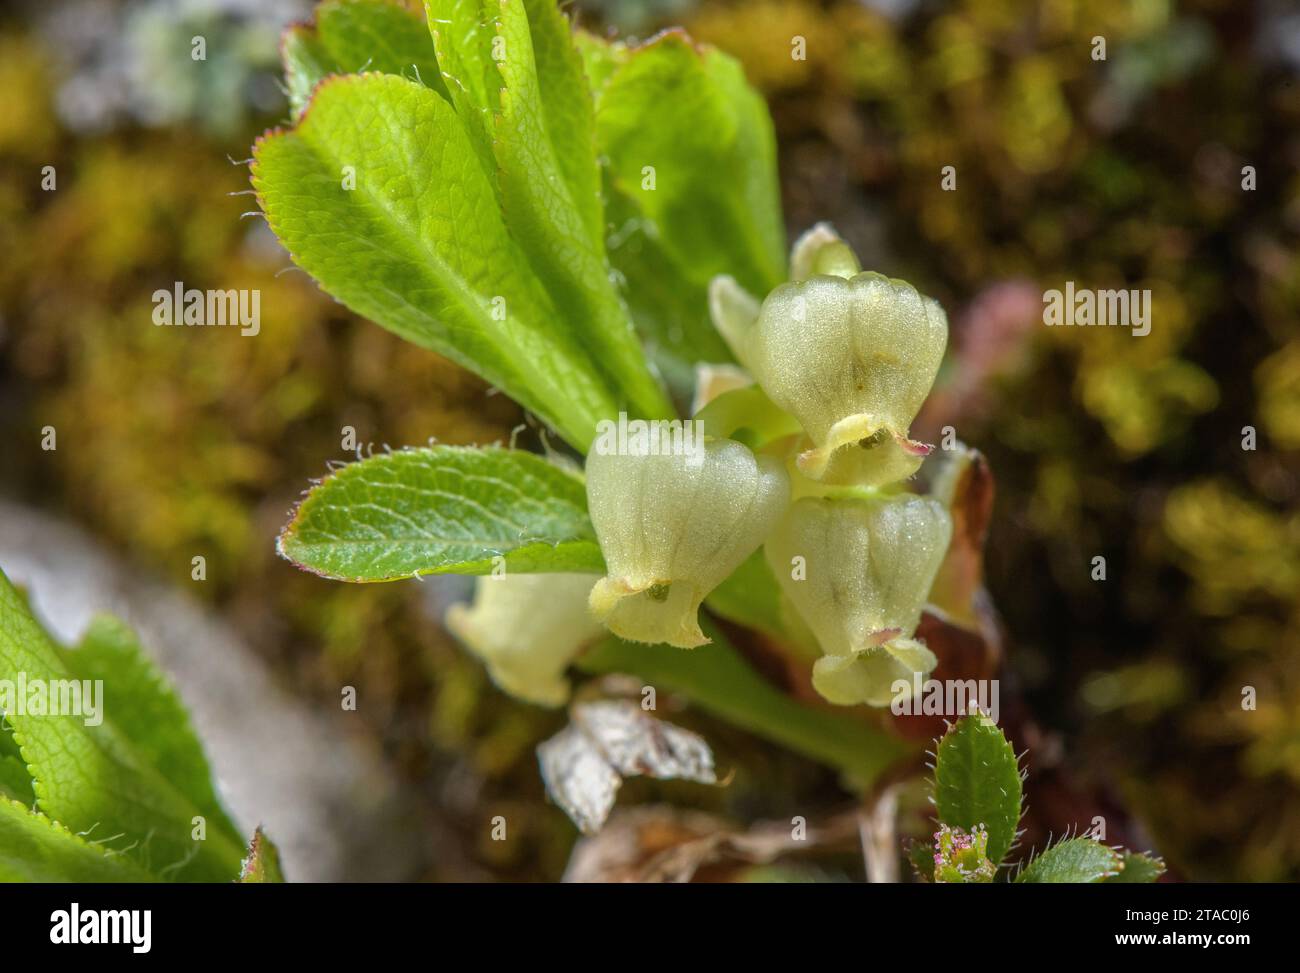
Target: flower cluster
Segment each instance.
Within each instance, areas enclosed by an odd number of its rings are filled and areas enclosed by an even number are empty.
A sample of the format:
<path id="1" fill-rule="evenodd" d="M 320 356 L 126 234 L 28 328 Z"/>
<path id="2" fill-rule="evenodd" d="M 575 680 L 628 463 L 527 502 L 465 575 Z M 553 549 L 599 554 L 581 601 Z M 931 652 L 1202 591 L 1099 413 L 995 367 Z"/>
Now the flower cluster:
<path id="1" fill-rule="evenodd" d="M 609 572 L 591 591 L 590 608 L 615 634 L 630 640 L 694 647 L 707 641 L 696 618 L 703 598 L 761 545 L 791 610 L 821 648 L 812 676 L 816 690 L 833 703 L 888 705 L 895 681 L 934 669 L 935 656 L 913 637 L 932 583 L 948 548 L 952 521 L 944 504 L 903 489 L 932 447 L 909 439 L 909 427 L 933 383 L 946 346 L 947 326 L 943 309 L 904 282 L 861 270 L 856 256 L 829 226 L 820 224 L 801 238 L 791 254 L 791 279 L 759 302 L 728 277 L 715 278 L 710 297 L 712 317 L 746 374 L 695 397 L 706 438 L 704 458 L 592 454 L 586 470 L 589 507 Z"/>
<path id="2" fill-rule="evenodd" d="M 827 224 L 819 224 L 795 243 L 788 281 L 759 302 L 728 277 L 715 278 L 710 291 L 710 314 L 741 366 L 701 366 L 693 409 L 700 437 L 691 450 L 638 449 L 635 438 L 597 445 L 586 460 L 587 505 L 608 573 L 594 583 L 584 575 L 539 575 L 507 580 L 481 579 L 475 605 L 448 618 L 453 631 L 486 660 L 498 685 L 535 702 L 558 706 L 569 694 L 563 670 L 602 626 L 625 640 L 693 648 L 708 642 L 697 617 L 704 599 L 760 547 L 781 591 L 782 613 L 794 631 L 819 648 L 811 679 L 816 690 L 834 704 L 888 706 L 900 680 L 907 685 L 936 666 L 934 654 L 914 636 L 953 532 L 946 502 L 905 489 L 932 447 L 909 438 L 909 426 L 928 395 L 944 352 L 948 331 L 943 309 L 904 282 L 861 270 L 856 255 Z"/>

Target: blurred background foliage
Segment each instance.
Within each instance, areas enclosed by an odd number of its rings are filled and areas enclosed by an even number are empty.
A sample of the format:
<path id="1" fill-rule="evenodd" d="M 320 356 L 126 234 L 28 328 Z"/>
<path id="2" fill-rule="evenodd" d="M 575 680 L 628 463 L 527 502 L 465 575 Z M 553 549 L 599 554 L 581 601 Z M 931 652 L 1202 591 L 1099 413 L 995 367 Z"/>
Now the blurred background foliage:
<path id="1" fill-rule="evenodd" d="M 1049 737 L 1030 756 L 1031 769 L 1061 762 L 1090 784 L 1116 794 L 1183 878 L 1300 880 L 1300 67 L 1300 14 L 1283 2 L 1132 0 L 750 0 L 743 2 L 592 0 L 576 5 L 583 24 L 644 36 L 673 21 L 737 57 L 769 100 L 777 126 L 787 224 L 793 233 L 828 218 L 858 250 L 866 267 L 904 278 L 943 301 L 954 326 L 948 362 L 915 432 L 935 442 L 946 424 L 987 454 L 999 483 L 987 578 L 1008 633 L 1007 681 L 1020 689 Z M 275 83 L 278 26 L 310 9 L 297 2 L 72 3 L 9 7 L 0 30 L 0 361 L 0 491 L 75 518 L 142 569 L 183 583 L 227 617 L 300 693 L 333 707 L 342 683 L 359 687 L 359 720 L 461 841 L 432 878 L 552 878 L 562 870 L 573 831 L 543 797 L 531 750 L 563 717 L 505 700 L 435 625 L 443 589 L 410 583 L 346 587 L 301 574 L 274 556 L 273 539 L 307 480 L 341 459 L 344 426 L 365 446 L 506 439 L 523 417 L 474 378 L 350 315 L 289 265 L 254 210 L 242 161 L 253 136 L 287 114 Z M 809 800 L 839 801 L 830 775 L 687 713 L 670 717 L 705 732 L 735 778 L 729 789 L 630 782 L 627 803 L 662 797 L 747 819 L 805 813 Z M 150 294 L 174 283 L 262 290 L 261 334 L 152 327 Z M 1080 287 L 1152 289 L 1152 332 L 1042 327 L 1042 292 L 1071 280 Z M 523 823 L 519 841 L 488 841 L 487 807 Z M 196 72 L 189 52 L 192 35 L 206 35 L 210 59 Z M 208 558 L 207 583 L 189 581 L 194 554 Z M 57 167 L 57 191 L 41 191 L 43 165 Z M 57 428 L 58 450 L 42 452 L 40 429 Z M 1095 555 L 1107 558 L 1106 582 L 1090 580 Z M 955 167 L 957 191 L 940 189 L 942 167 Z M 1254 166 L 1258 188 L 1242 190 L 1245 165 Z M 1244 688 L 1254 687 L 1258 709 L 1242 710 Z M 1106 60 L 1093 60 L 1094 37 L 1105 37 Z M 1257 449 L 1243 449 L 1245 426 L 1256 429 Z M 806 41 L 807 60 L 792 58 L 794 38 Z"/>

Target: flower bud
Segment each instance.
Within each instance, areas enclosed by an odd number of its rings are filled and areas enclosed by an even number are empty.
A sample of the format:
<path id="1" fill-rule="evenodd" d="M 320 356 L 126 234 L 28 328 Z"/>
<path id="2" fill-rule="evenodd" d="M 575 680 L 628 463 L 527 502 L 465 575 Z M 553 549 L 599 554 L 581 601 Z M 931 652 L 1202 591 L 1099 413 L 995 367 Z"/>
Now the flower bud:
<path id="1" fill-rule="evenodd" d="M 931 447 L 908 438 L 908 429 L 930 390 L 945 350 L 948 324 L 942 308 L 906 283 L 869 272 L 848 277 L 824 274 L 779 286 L 767 297 L 749 328 L 744 328 L 743 302 L 721 285 L 714 304 L 727 307 L 727 339 L 772 401 L 798 419 L 815 447 L 799 455 L 799 468 L 807 477 L 824 482 L 876 486 L 912 476 Z M 833 262 L 835 244 L 827 244 L 815 257 Z"/>
<path id="2" fill-rule="evenodd" d="M 693 417 L 709 404 L 725 393 L 753 385 L 753 380 L 741 367 L 728 363 L 716 364 L 698 363 L 695 369 L 696 384 L 690 413 Z"/>
<path id="3" fill-rule="evenodd" d="M 749 336 L 757 320 L 761 307 L 760 302 L 729 275 L 718 275 L 710 281 L 708 292 L 709 310 L 715 328 L 723 338 L 738 362 L 745 368 L 749 368 L 746 352 Z"/>
<path id="4" fill-rule="evenodd" d="M 992 882 L 996 872 L 996 866 L 987 856 L 988 833 L 983 826 L 978 826 L 970 833 L 941 824 L 939 831 L 935 833 L 934 871 L 933 880 L 937 883 L 949 883 L 968 884 Z"/>
<path id="5" fill-rule="evenodd" d="M 472 607 L 460 603 L 450 606 L 445 619 L 448 630 L 483 660 L 494 683 L 505 692 L 523 700 L 546 706 L 562 706 L 570 692 L 564 671 L 584 645 L 603 634 L 603 628 L 588 614 L 587 599 L 596 576 L 587 574 L 510 574 L 478 578 Z"/>
<path id="6" fill-rule="evenodd" d="M 819 222 L 800 236 L 792 248 L 790 262 L 790 281 L 803 281 L 814 275 L 827 274 L 849 278 L 861 272 L 861 266 L 855 253 L 839 236 L 828 222 Z"/>
<path id="7" fill-rule="evenodd" d="M 789 479 L 780 463 L 768 457 L 757 457 L 741 443 L 724 439 L 704 439 L 701 455 L 627 455 L 595 451 L 588 457 L 586 474 L 589 511 L 609 572 L 591 591 L 590 610 L 621 638 L 688 648 L 707 643 L 696 617 L 703 598 L 760 545 L 788 505 Z"/>
<path id="8" fill-rule="evenodd" d="M 878 707 L 891 703 L 894 680 L 912 681 L 913 673 L 929 673 L 937 662 L 927 647 L 912 639 L 929 590 L 949 543 L 952 523 L 944 506 L 933 499 L 907 494 L 862 499 L 805 497 L 796 501 L 766 543 L 764 552 L 787 598 L 816 637 L 824 655 L 813 667 L 813 685 L 828 701 L 845 705 L 864 703 Z"/>

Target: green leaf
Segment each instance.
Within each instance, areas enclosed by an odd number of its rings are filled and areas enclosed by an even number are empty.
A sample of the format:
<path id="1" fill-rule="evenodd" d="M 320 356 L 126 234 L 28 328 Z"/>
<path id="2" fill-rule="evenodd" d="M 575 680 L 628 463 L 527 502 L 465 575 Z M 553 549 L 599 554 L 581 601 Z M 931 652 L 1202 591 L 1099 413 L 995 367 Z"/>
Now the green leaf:
<path id="1" fill-rule="evenodd" d="M 584 29 L 575 28 L 573 38 L 575 47 L 579 55 L 593 97 L 598 101 L 608 81 L 620 65 L 626 62 L 628 55 L 628 47 L 624 42 L 604 39 Z"/>
<path id="2" fill-rule="evenodd" d="M 704 620 L 704 629 L 713 642 L 688 651 L 662 645 L 632 644 L 611 637 L 592 648 L 576 662 L 580 669 L 592 673 L 631 673 L 661 691 L 680 693 L 700 708 L 734 725 L 840 771 L 852 787 L 868 788 L 890 765 L 909 752 L 908 744 L 840 710 L 802 704 L 762 678 L 728 642 L 716 626 Z"/>
<path id="3" fill-rule="evenodd" d="M 282 870 L 279 853 L 276 847 L 259 827 L 255 831 L 250 845 L 248 854 L 241 867 L 239 882 L 246 884 L 284 883 L 285 879 Z"/>
<path id="4" fill-rule="evenodd" d="M 682 31 L 669 31 L 632 50 L 602 88 L 596 114 L 599 150 L 608 156 L 613 189 L 634 202 L 645 218 L 653 222 L 659 241 L 675 262 L 706 283 L 718 273 L 729 273 L 750 293 L 764 294 L 785 278 L 785 236 L 780 214 L 773 126 L 761 96 L 747 84 L 738 61 L 706 45 L 696 46 Z M 643 188 L 647 164 L 655 169 L 654 189 Z"/>
<path id="5" fill-rule="evenodd" d="M 31 807 L 35 802 L 30 773 L 5 719 L 0 715 L 0 795 L 11 798 Z"/>
<path id="6" fill-rule="evenodd" d="M 625 405 L 622 391 L 609 382 L 569 315 L 559 313 L 504 225 L 493 188 L 478 163 L 463 125 L 449 104 L 428 88 L 391 75 L 337 76 L 318 85 L 310 109 L 295 130 L 264 135 L 255 146 L 252 181 L 270 225 L 298 263 L 344 304 L 405 338 L 474 370 L 553 426 L 578 449 L 586 450 L 600 420 L 613 418 Z M 344 166 L 354 167 L 355 189 L 343 189 Z"/>
<path id="7" fill-rule="evenodd" d="M 605 369 L 615 387 L 623 390 L 638 417 L 665 418 L 674 414 L 659 385 L 647 367 L 639 339 L 613 285 L 604 247 L 604 218 L 596 153 L 592 96 L 567 22 L 552 0 L 502 0 L 500 38 L 505 50 L 498 64 L 503 83 L 493 142 L 507 222 L 557 306 L 580 322 L 592 345 L 593 358 Z"/>
<path id="8" fill-rule="evenodd" d="M 493 119 L 487 141 L 508 227 L 557 307 L 577 323 L 595 363 L 607 373 L 609 383 L 624 394 L 634 414 L 648 418 L 671 416 L 671 407 L 649 369 L 632 324 L 612 284 L 604 247 L 604 220 L 596 153 L 592 98 L 567 20 L 552 0 L 491 0 L 480 5 L 444 2 L 428 4 L 432 30 L 467 76 L 485 78 L 483 91 L 473 84 L 458 93 L 453 82 L 453 102 L 472 133 L 484 116 Z"/>
<path id="9" fill-rule="evenodd" d="M 502 140 L 497 156 L 503 167 L 537 168 L 529 176 L 535 180 L 549 180 L 558 173 L 563 191 L 577 217 L 577 227 L 586 243 L 603 258 L 604 222 L 599 168 L 596 161 L 594 106 L 590 88 L 569 22 L 553 0 L 506 0 L 502 4 L 502 37 L 507 46 L 500 68 L 505 86 L 501 94 L 501 117 L 496 129 Z M 554 210 L 555 184 L 548 193 L 540 193 L 536 200 L 542 215 Z M 533 192 L 543 191 L 542 183 L 531 186 Z M 610 290 L 606 276 L 603 290 Z"/>
<path id="10" fill-rule="evenodd" d="M 913 876 L 919 883 L 930 883 L 934 882 L 935 860 L 935 850 L 933 844 L 909 838 L 904 844 L 904 857 L 911 867 Z"/>
<path id="11" fill-rule="evenodd" d="M 938 744 L 935 765 L 935 801 L 941 823 L 970 832 L 982 824 L 988 832 L 987 857 L 996 865 L 1003 861 L 1015 838 L 1021 811 L 1022 786 L 1017 759 L 1011 746 L 995 723 L 982 713 L 964 716 L 950 727 Z"/>
<path id="12" fill-rule="evenodd" d="M 94 618 L 75 650 L 63 650 L 61 655 L 76 679 L 102 681 L 105 687 L 104 709 L 113 716 L 114 725 L 129 739 L 136 754 L 191 801 L 205 819 L 209 830 L 218 829 L 237 845 L 244 840 L 219 801 L 212 784 L 212 774 L 199 739 L 192 727 L 187 711 L 169 683 L 144 652 L 133 632 L 121 621 L 108 615 Z"/>
<path id="13" fill-rule="evenodd" d="M 580 477 L 533 454 L 511 449 L 442 446 L 405 450 L 349 464 L 311 490 L 278 540 L 280 553 L 303 568 L 331 579 L 354 581 L 386 581 L 426 574 L 452 573 L 476 575 L 490 573 L 498 556 L 504 557 L 507 572 L 604 572 L 604 563 L 587 513 L 585 486 Z"/>
<path id="14" fill-rule="evenodd" d="M 20 757 L 5 754 L 0 756 L 0 797 L 6 797 L 19 802 L 29 807 L 35 803 L 35 797 L 32 787 L 30 775 L 25 764 Z"/>
<path id="15" fill-rule="evenodd" d="M 371 71 L 397 75 L 420 82 L 450 99 L 442 79 L 431 38 L 423 17 L 395 0 L 326 0 L 317 7 L 312 24 L 294 24 L 286 30 L 281 45 L 289 97 L 295 120 L 305 111 L 314 87 L 325 77 L 332 74 L 353 74 Z"/>
<path id="16" fill-rule="evenodd" d="M 443 71 L 451 101 L 464 123 L 474 150 L 489 178 L 495 180 L 495 165 L 492 148 L 494 118 L 500 106 L 499 97 L 502 81 L 491 51 L 497 34 L 496 12 L 491 11 L 486 0 L 425 0 L 426 16 L 438 59 Z"/>
<path id="17" fill-rule="evenodd" d="M 0 796 L 0 882 L 36 882 L 131 883 L 152 881 L 152 877 L 120 853 L 110 853 L 78 836 L 41 814 L 30 810 L 19 802 Z"/>
<path id="18" fill-rule="evenodd" d="M 1157 857 L 1125 850 L 1121 854 L 1121 870 L 1118 875 L 1108 877 L 1104 880 L 1111 883 L 1144 884 L 1156 882 L 1166 869 L 1164 861 Z"/>
<path id="19" fill-rule="evenodd" d="M 29 703 L 21 713 L 16 705 L 5 715 L 31 774 L 38 810 L 73 831 L 88 835 L 108 850 L 120 851 L 140 866 L 164 878 L 200 881 L 225 881 L 237 873 L 243 842 L 232 841 L 222 828 L 210 828 L 204 841 L 192 839 L 193 818 L 202 813 L 195 803 L 147 759 L 116 724 L 117 714 L 113 709 L 103 712 L 104 704 L 114 705 L 101 691 L 99 698 L 102 721 L 94 726 L 95 717 L 83 702 L 82 715 L 34 713 Z M 70 693 L 74 676 L 51 639 L 35 621 L 23 600 L 0 571 L 0 677 L 33 686 L 37 681 L 52 692 L 61 686 Z"/>
<path id="20" fill-rule="evenodd" d="M 315 86 L 328 75 L 340 72 L 323 46 L 315 30 L 309 24 L 294 24 L 285 29 L 281 42 L 281 56 L 285 71 L 285 85 L 293 118 L 296 122 L 306 109 Z"/>
<path id="21" fill-rule="evenodd" d="M 649 224 L 632 200 L 607 187 L 606 210 L 609 224 L 613 229 L 607 242 L 609 261 L 623 279 L 623 297 L 646 346 L 646 353 L 676 398 L 684 406 L 690 403 L 694 387 L 696 362 L 734 362 L 734 356 L 713 325 L 708 313 L 707 279 L 699 279 L 689 268 L 680 264 L 664 249 L 656 228 Z"/>
<path id="22" fill-rule="evenodd" d="M 1079 837 L 1061 842 L 1047 849 L 1028 864 L 1015 879 L 1018 883 L 1093 883 L 1118 875 L 1123 865 L 1123 858 L 1119 852 L 1091 838 Z"/>
<path id="23" fill-rule="evenodd" d="M 595 55 L 591 38 L 583 39 L 585 61 L 600 78 L 596 113 L 598 150 L 608 161 L 606 180 L 608 222 L 615 228 L 609 244 L 610 260 L 627 280 L 629 305 L 646 338 L 681 363 L 731 360 L 731 355 L 707 318 L 707 285 L 715 274 L 730 274 L 749 292 L 763 296 L 785 278 L 785 237 L 780 212 L 773 127 L 762 97 L 746 84 L 739 62 L 707 46 L 697 46 L 681 31 L 670 31 L 639 47 Z M 653 167 L 653 188 L 649 188 L 647 167 Z"/>

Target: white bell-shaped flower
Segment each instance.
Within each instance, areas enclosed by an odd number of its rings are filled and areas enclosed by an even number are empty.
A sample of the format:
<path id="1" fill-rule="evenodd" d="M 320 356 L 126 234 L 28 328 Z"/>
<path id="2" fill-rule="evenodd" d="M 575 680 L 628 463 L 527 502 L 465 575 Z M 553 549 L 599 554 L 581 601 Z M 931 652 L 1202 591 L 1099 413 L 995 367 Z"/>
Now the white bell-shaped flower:
<path id="1" fill-rule="evenodd" d="M 737 358 L 777 406 L 797 417 L 812 444 L 798 458 L 800 472 L 812 479 L 831 484 L 882 485 L 912 476 L 932 447 L 909 438 L 909 428 L 933 384 L 947 344 L 947 319 L 941 307 L 905 282 L 869 272 L 862 273 L 856 256 L 828 224 L 819 224 L 798 239 L 791 254 L 791 281 L 774 289 L 761 304 L 727 276 L 715 278 L 710 287 L 710 311 L 715 324 Z"/>
<path id="2" fill-rule="evenodd" d="M 839 704 L 887 705 L 893 697 L 895 679 L 910 683 L 914 673 L 929 673 L 937 663 L 932 652 L 913 638 L 928 592 L 949 544 L 952 522 L 944 506 L 931 498 L 899 494 L 866 498 L 805 497 L 795 502 L 765 544 L 765 555 L 787 598 L 816 638 L 824 655 L 813 667 L 813 685 L 826 699 Z"/>
<path id="3" fill-rule="evenodd" d="M 504 691 L 523 700 L 546 706 L 561 706 L 569 697 L 569 685 L 564 671 L 584 646 L 604 633 L 600 624 L 589 614 L 587 602 L 596 574 L 511 574 L 478 578 L 472 605 L 452 604 L 445 617 L 447 629 L 484 662 L 494 683 Z"/>
<path id="4" fill-rule="evenodd" d="M 770 457 L 756 456 L 745 446 L 732 440 L 707 438 L 694 453 L 652 455 L 594 451 L 588 456 L 586 474 L 589 511 L 609 572 L 591 591 L 590 604 L 593 613 L 623 639 L 689 648 L 708 642 L 698 624 L 698 610 L 703 599 L 759 546 L 784 512 L 789 500 L 789 477 L 780 463 Z"/>

